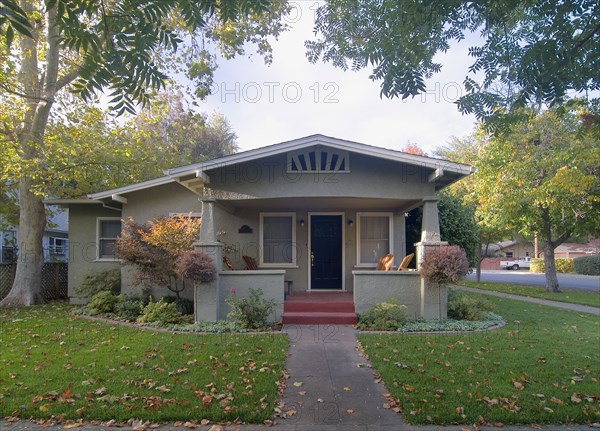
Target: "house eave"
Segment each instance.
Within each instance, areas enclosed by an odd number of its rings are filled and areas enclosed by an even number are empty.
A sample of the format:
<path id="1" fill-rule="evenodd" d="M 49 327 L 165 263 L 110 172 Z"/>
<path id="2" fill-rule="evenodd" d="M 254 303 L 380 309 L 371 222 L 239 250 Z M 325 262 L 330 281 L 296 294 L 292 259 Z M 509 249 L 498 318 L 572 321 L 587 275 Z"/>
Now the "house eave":
<path id="1" fill-rule="evenodd" d="M 95 193 L 87 195 L 89 198 L 94 200 L 111 199 L 115 196 L 121 197 L 121 195 L 137 191 L 162 185 L 170 183 L 175 182 L 175 179 L 169 176 L 165 176 L 130 185 Z"/>
<path id="2" fill-rule="evenodd" d="M 416 165 L 434 170 L 440 169 L 446 172 L 459 174 L 465 176 L 473 172 L 473 168 L 468 165 L 425 156 L 421 156 L 373 146 L 361 143 L 320 135 L 309 136 L 231 155 L 216 159 L 185 166 L 164 170 L 165 174 L 172 177 L 203 173 L 215 168 L 221 168 L 236 164 L 253 161 L 263 158 L 284 153 L 291 150 L 298 150 L 315 145 L 321 144 L 329 147 L 401 163 Z"/>

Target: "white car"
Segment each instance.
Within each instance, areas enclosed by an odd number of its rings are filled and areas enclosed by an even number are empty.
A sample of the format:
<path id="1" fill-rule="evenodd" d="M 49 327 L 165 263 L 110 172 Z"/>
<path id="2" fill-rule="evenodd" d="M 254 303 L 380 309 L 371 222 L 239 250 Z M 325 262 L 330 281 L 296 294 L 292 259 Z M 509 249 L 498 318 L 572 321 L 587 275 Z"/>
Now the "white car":
<path id="1" fill-rule="evenodd" d="M 516 260 L 512 260 L 502 261 L 500 263 L 500 267 L 504 269 L 509 269 L 518 270 L 521 268 L 530 268 L 531 261 L 531 257 L 527 257 L 523 258 L 520 258 Z"/>

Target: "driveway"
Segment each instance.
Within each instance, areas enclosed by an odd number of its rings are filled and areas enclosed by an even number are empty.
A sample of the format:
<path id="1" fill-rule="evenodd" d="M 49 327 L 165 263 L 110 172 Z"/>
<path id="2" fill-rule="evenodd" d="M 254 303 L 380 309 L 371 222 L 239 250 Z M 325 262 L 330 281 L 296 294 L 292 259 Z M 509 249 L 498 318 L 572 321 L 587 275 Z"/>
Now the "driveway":
<path id="1" fill-rule="evenodd" d="M 541 287 L 545 287 L 545 275 L 542 273 L 532 273 L 527 270 L 483 270 L 481 276 L 481 281 L 488 282 L 498 282 L 514 284 L 536 286 Z M 566 290 L 576 290 L 591 291 L 600 293 L 600 276 L 588 276 L 573 274 L 558 274 L 560 288 Z M 475 273 L 468 275 L 468 280 L 475 280 Z"/>

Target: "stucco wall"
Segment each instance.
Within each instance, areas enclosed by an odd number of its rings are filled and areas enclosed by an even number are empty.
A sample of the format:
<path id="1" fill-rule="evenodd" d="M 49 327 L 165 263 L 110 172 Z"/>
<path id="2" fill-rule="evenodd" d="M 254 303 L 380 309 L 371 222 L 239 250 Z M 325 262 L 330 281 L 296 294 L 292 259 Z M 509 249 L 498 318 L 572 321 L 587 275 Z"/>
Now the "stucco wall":
<path id="1" fill-rule="evenodd" d="M 244 196 L 248 198 L 307 197 L 330 197 L 377 198 L 388 199 L 392 198 L 417 199 L 434 194 L 434 184 L 427 181 L 432 169 L 413 165 L 402 164 L 359 154 L 350 153 L 350 173 L 287 173 L 287 156 L 283 154 L 265 158 L 260 160 L 214 169 L 206 173 L 210 176 L 209 188 L 231 192 L 231 200 Z"/>
<path id="2" fill-rule="evenodd" d="M 195 317 L 197 321 L 213 321 L 226 319 L 231 309 L 226 300 L 233 288 L 237 298 L 248 298 L 251 289 L 262 289 L 264 299 L 274 299 L 278 305 L 268 320 L 274 322 L 279 321 L 283 312 L 284 292 L 284 279 L 285 271 L 279 270 L 260 270 L 256 271 L 236 271 L 220 272 L 219 277 L 219 283 L 198 284 L 195 288 L 196 302 Z M 220 288 L 217 296 L 217 284 Z"/>
<path id="3" fill-rule="evenodd" d="M 96 259 L 97 253 L 96 222 L 98 217 L 121 217 L 120 212 L 105 208 L 100 205 L 90 205 L 71 205 L 69 211 L 69 258 L 68 281 L 68 292 L 71 303 L 78 304 L 87 302 L 87 298 L 80 297 L 75 290 L 81 283 L 87 274 L 99 271 L 116 268 L 120 266 L 119 262 L 113 261 L 99 261 Z"/>
<path id="4" fill-rule="evenodd" d="M 354 271 L 354 295 L 355 309 L 358 314 L 363 313 L 376 304 L 393 300 L 398 304 L 406 305 L 408 316 L 417 317 L 421 314 L 421 295 L 420 291 L 421 279 L 417 272 L 405 271 L 400 272 L 396 271 Z"/>

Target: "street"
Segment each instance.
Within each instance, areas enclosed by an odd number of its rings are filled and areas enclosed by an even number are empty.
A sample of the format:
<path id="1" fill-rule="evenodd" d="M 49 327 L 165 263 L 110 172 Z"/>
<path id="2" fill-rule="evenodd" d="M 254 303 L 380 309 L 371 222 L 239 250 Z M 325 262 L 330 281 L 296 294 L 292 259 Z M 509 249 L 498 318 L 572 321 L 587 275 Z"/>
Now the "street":
<path id="1" fill-rule="evenodd" d="M 516 271 L 510 270 L 483 270 L 481 274 L 481 281 L 486 282 L 497 282 L 545 287 L 545 275 L 542 273 L 531 273 L 527 270 L 520 270 Z M 586 276 L 574 274 L 558 274 L 560 288 L 566 290 L 577 290 L 592 291 L 600 293 L 600 276 Z M 468 275 L 467 279 L 475 281 L 475 273 Z"/>

